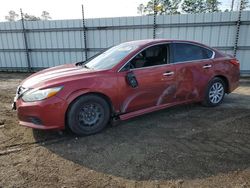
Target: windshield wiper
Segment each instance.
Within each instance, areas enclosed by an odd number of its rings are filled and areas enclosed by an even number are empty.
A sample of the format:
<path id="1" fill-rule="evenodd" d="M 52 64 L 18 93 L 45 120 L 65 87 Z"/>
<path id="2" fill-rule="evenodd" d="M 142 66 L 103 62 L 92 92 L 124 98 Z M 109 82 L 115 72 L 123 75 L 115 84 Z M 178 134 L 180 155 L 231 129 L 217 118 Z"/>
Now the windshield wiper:
<path id="1" fill-rule="evenodd" d="M 84 63 L 83 67 L 89 69 L 91 68 L 89 67 L 85 64 Z"/>

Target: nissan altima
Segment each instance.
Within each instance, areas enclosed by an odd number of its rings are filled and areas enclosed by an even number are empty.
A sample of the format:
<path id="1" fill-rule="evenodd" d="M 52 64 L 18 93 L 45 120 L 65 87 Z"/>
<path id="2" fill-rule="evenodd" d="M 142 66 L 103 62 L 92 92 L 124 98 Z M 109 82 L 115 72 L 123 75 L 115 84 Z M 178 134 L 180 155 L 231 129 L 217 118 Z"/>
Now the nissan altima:
<path id="1" fill-rule="evenodd" d="M 36 73 L 25 79 L 17 89 L 12 108 L 17 110 L 20 125 L 38 129 L 63 129 L 67 127 L 76 134 L 81 135 L 87 135 L 96 133 L 100 131 L 114 118 L 124 120 L 147 113 L 173 106 L 185 103 L 201 102 L 205 106 L 213 107 L 219 105 L 223 100 L 225 93 L 228 94 L 238 87 L 239 79 L 239 61 L 235 58 L 200 43 L 189 41 L 159 39 L 155 40 L 145 40 L 133 41 L 120 44 L 94 56 L 86 61 L 49 68 Z"/>

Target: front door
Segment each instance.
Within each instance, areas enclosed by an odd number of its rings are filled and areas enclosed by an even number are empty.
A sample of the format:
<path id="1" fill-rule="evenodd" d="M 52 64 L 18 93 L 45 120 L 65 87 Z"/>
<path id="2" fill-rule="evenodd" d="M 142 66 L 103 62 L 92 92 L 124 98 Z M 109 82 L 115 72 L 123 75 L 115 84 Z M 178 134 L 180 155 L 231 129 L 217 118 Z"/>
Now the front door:
<path id="1" fill-rule="evenodd" d="M 172 97 L 176 90 L 175 83 L 174 85 L 175 77 L 175 66 L 170 64 L 169 63 L 169 46 L 166 44 L 161 44 L 150 47 L 144 50 L 135 56 L 131 61 L 127 63 L 123 70 L 118 73 L 118 79 L 120 91 L 120 99 L 121 103 L 120 111 L 123 113 L 131 112 L 146 108 L 164 104 L 172 102 Z M 129 83 L 127 77 L 128 74 L 132 75 L 136 80 L 138 85 L 136 87 L 132 87 Z"/>

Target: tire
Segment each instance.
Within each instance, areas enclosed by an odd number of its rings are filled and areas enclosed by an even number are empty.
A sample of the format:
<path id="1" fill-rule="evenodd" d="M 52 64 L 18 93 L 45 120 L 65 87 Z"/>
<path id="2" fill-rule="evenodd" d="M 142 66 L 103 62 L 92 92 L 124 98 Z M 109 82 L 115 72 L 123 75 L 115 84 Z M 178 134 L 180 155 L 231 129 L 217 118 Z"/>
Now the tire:
<path id="1" fill-rule="evenodd" d="M 212 107 L 218 106 L 223 101 L 225 93 L 225 82 L 221 79 L 217 77 L 214 77 L 209 83 L 206 90 L 204 101 L 201 103 L 205 106 Z"/>
<path id="2" fill-rule="evenodd" d="M 80 97 L 72 103 L 67 113 L 67 124 L 71 131 L 76 134 L 81 136 L 85 135 L 89 135 L 97 133 L 104 129 L 108 122 L 110 118 L 110 108 L 108 102 L 104 99 L 103 98 L 96 95 L 90 94 L 92 95 L 85 95 Z"/>

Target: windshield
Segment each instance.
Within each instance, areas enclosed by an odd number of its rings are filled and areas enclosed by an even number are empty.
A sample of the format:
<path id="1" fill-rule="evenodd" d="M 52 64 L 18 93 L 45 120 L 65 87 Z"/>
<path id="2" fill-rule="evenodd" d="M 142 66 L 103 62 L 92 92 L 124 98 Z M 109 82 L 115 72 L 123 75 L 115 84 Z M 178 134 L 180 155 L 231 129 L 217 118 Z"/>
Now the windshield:
<path id="1" fill-rule="evenodd" d="M 131 52 L 137 48 L 137 47 L 139 47 L 134 44 L 128 43 L 124 43 L 113 47 L 109 49 L 97 56 L 92 59 L 86 63 L 85 62 L 84 66 L 89 68 L 92 69 L 100 70 L 109 69 L 115 66 L 116 65 Z"/>

